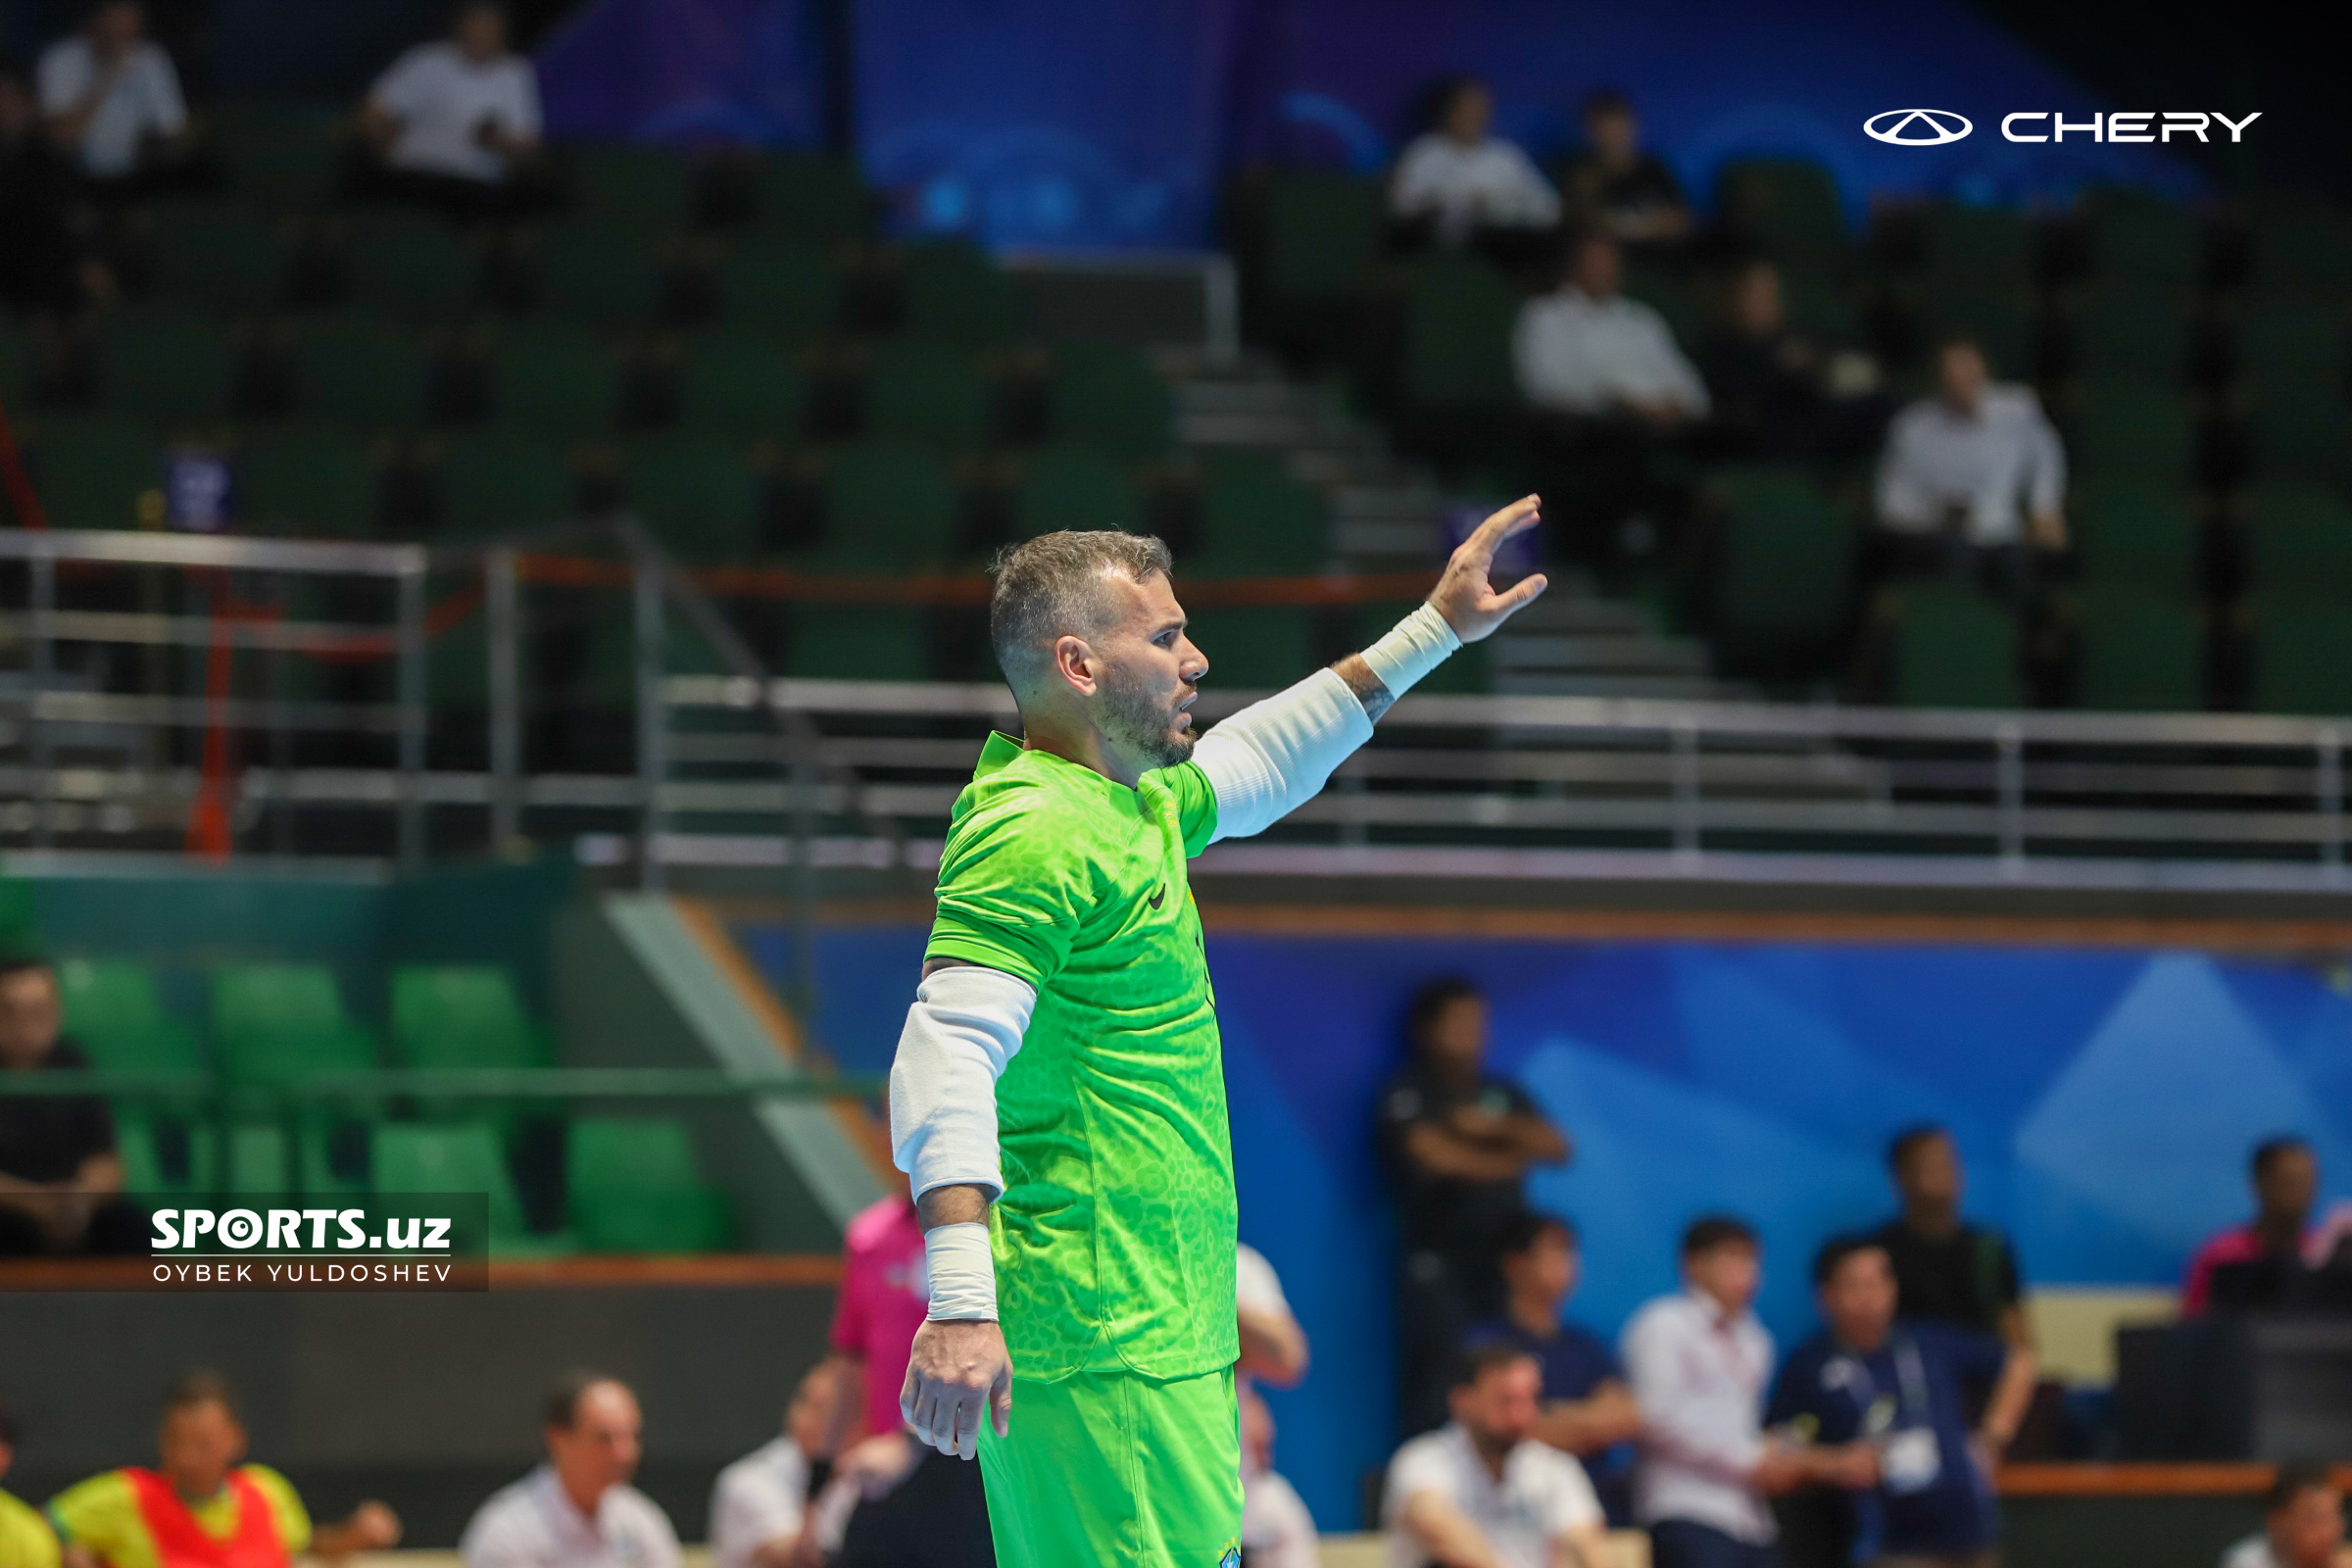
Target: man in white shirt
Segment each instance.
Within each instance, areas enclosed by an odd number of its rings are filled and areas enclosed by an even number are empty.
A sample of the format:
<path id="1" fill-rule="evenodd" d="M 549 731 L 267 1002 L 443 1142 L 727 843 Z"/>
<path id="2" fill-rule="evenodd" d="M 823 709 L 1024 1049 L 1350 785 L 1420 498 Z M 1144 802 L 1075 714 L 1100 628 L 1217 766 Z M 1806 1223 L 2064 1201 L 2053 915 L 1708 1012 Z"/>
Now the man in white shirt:
<path id="1" fill-rule="evenodd" d="M 1293 1388 L 1305 1376 L 1309 1348 L 1272 1264 L 1255 1249 L 1242 1243 L 1237 1248 L 1236 1301 L 1241 1357 L 1236 1366 L 1244 1503 L 1241 1544 L 1253 1568 L 1315 1568 L 1319 1560 L 1318 1536 L 1311 1514 L 1289 1481 L 1273 1469 L 1274 1419 L 1256 1384 Z"/>
<path id="2" fill-rule="evenodd" d="M 2224 1557 L 2221 1568 L 2352 1568 L 2352 1546 L 2347 1546 L 2343 1490 L 2327 1464 L 2299 1463 L 2280 1466 L 2266 1498 L 2266 1529 L 2234 1544 Z"/>
<path id="3" fill-rule="evenodd" d="M 164 49 L 146 37 L 144 9 L 136 0 L 101 0 L 90 8 L 84 29 L 59 40 L 41 55 L 37 71 L 37 97 L 52 137 L 75 155 L 83 172 L 98 182 L 122 182 L 138 175 L 144 166 L 166 161 L 185 144 L 189 120 L 173 64 Z"/>
<path id="4" fill-rule="evenodd" d="M 391 190 L 456 207 L 464 217 L 493 207 L 499 193 L 519 191 L 537 162 L 542 132 L 541 107 L 534 68 L 528 59 L 509 53 L 506 9 L 490 0 L 469 0 L 456 13 L 450 38 L 414 47 L 395 61 L 370 89 L 360 116 L 362 132 L 382 157 Z"/>
<path id="5" fill-rule="evenodd" d="M 1450 1395 L 1452 1419 L 1446 1427 L 1408 1441 L 1390 1463 L 1382 1514 L 1392 1542 L 1391 1568 L 1602 1568 L 1605 1533 L 1602 1512 L 1579 1461 L 1532 1437 L 1539 1413 L 1541 1370 L 1535 1358 L 1512 1345 L 1487 1344 L 1466 1353 Z"/>
<path id="6" fill-rule="evenodd" d="M 1429 222 L 1442 243 L 1457 247 L 1486 230 L 1539 230 L 1557 223 L 1561 209 L 1558 195 L 1522 149 L 1491 134 L 1494 102 L 1485 82 L 1464 77 L 1446 91 L 1436 127 L 1410 142 L 1397 162 L 1391 185 L 1391 210 L 1397 219 Z"/>
<path id="7" fill-rule="evenodd" d="M 1809 1482 L 1862 1486 L 1873 1476 L 1868 1448 L 1800 1449 L 1767 1440 L 1760 1427 L 1763 1396 L 1774 1368 L 1774 1341 L 1750 1309 L 1760 1281 L 1760 1248 L 1754 1229 L 1737 1218 L 1719 1215 L 1697 1218 L 1687 1230 L 1681 1247 L 1685 1292 L 1651 1301 L 1638 1312 L 1623 1334 L 1622 1356 L 1644 1423 L 1644 1448 L 1635 1481 L 1635 1515 L 1651 1531 L 1654 1568 L 1777 1568 L 1776 1525 L 1764 1499 Z"/>
<path id="8" fill-rule="evenodd" d="M 1936 359 L 1937 392 L 1901 412 L 1889 431 L 1877 477 L 1876 514 L 1901 569 L 1949 568 L 1984 552 L 2015 554 L 2024 546 L 2058 552 L 2067 543 L 2062 505 L 2068 472 L 2063 447 L 2034 392 L 2025 386 L 1992 383 L 1983 349 L 1970 338 L 1958 337 L 1943 342 Z"/>
<path id="9" fill-rule="evenodd" d="M 1528 301 L 1521 307 L 1513 337 L 1514 364 L 1522 396 L 1538 410 L 1582 416 L 1630 416 L 1641 423 L 1663 431 L 1678 428 L 1709 413 L 1708 393 L 1698 371 L 1682 353 L 1663 318 L 1654 309 L 1620 294 L 1621 259 L 1616 241 L 1596 230 L 1578 239 L 1559 288 Z"/>
<path id="10" fill-rule="evenodd" d="M 831 1363 L 821 1363 L 805 1376 L 786 1410 L 782 1435 L 721 1470 L 714 1487 L 710 1508 L 710 1542 L 713 1568 L 789 1568 L 801 1554 L 804 1534 L 810 1522 L 812 1461 L 832 1456 L 832 1440 L 846 1390 Z"/>
<path id="11" fill-rule="evenodd" d="M 463 1535 L 459 1550 L 466 1568 L 679 1568 L 681 1552 L 669 1519 L 654 1501 L 628 1484 L 641 1458 L 641 1414 L 631 1390 L 614 1378 L 581 1371 L 561 1380 L 546 1401 L 543 1430 L 549 1459 L 528 1476 L 497 1493 L 478 1509 Z"/>

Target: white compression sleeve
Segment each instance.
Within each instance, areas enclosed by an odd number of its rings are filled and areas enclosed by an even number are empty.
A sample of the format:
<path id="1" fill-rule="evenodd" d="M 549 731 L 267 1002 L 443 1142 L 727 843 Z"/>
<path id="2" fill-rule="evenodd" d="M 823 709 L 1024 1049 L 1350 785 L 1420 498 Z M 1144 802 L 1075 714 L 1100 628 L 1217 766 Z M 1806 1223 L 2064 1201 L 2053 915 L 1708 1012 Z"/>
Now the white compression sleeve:
<path id="1" fill-rule="evenodd" d="M 1424 602 L 1376 643 L 1362 652 L 1361 657 L 1394 698 L 1399 697 L 1463 645 L 1451 627 L 1434 607 Z"/>
<path id="2" fill-rule="evenodd" d="M 921 981 L 902 1033 L 889 1079 L 890 1129 L 895 1164 L 908 1175 L 914 1198 L 938 1186 L 967 1184 L 1002 1193 L 995 1082 L 1018 1049 L 1036 1003 L 1036 991 L 1023 980 L 997 970 L 960 964 L 941 969 Z"/>
<path id="3" fill-rule="evenodd" d="M 1320 791 L 1338 764 L 1370 738 L 1373 727 L 1361 702 L 1334 670 L 1326 668 L 1283 691 L 1240 710 L 1219 722 L 1199 742 L 1193 758 L 1212 784 L 1217 804 L 1216 840 L 1254 836 Z"/>

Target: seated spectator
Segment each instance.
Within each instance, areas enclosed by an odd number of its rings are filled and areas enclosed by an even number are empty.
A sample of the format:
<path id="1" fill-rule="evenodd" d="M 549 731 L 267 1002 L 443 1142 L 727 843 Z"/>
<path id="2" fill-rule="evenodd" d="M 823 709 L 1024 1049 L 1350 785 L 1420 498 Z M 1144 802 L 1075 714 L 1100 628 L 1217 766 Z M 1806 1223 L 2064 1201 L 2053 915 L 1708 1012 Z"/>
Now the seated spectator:
<path id="1" fill-rule="evenodd" d="M 1255 1249 L 1241 1243 L 1237 1250 L 1237 1324 L 1242 1350 L 1236 1373 L 1243 1382 L 1261 1381 L 1280 1388 L 1294 1387 L 1304 1378 L 1309 1355 L 1306 1338 L 1293 1311 L 1272 1264 Z"/>
<path id="2" fill-rule="evenodd" d="M 2266 1496 L 2265 1529 L 2233 1544 L 2222 1559 L 2221 1568 L 2352 1568 L 2352 1546 L 2347 1546 L 2343 1493 L 2329 1465 L 2299 1463 L 2280 1466 Z"/>
<path id="3" fill-rule="evenodd" d="M 2205 1311 L 2211 1303 L 2213 1277 L 2217 1267 L 2272 1262 L 2288 1269 L 2295 1267 L 2312 1242 L 2311 1215 L 2318 1196 L 2320 1173 L 2313 1148 L 2301 1137 L 2283 1136 L 2265 1140 L 2254 1150 L 2249 1170 L 2258 1209 L 2252 1220 L 2212 1237 L 2193 1255 L 2184 1282 L 2181 1310 L 2190 1316 Z"/>
<path id="4" fill-rule="evenodd" d="M 1468 1564 L 1506 1568 L 1603 1568 L 1605 1532 L 1601 1510 L 1578 1461 L 1534 1438 L 1542 1374 L 1535 1358 L 1506 1344 L 1491 1344 L 1468 1352 L 1460 1362 L 1449 1396 L 1452 1420 L 1441 1430 L 1412 1439 L 1399 1449 L 1390 1464 L 1382 1509 L 1396 1568 L 1448 1568 Z"/>
<path id="5" fill-rule="evenodd" d="M 184 168 L 191 148 L 189 118 L 171 55 L 145 36 L 145 12 L 138 0 L 99 0 L 88 8 L 83 28 L 53 43 L 40 57 L 37 70 L 38 100 L 53 139 L 73 156 L 81 172 L 99 189 L 128 192 L 166 182 Z"/>
<path id="6" fill-rule="evenodd" d="M 549 1459 L 528 1476 L 501 1490 L 484 1502 L 466 1527 L 458 1550 L 467 1568 L 680 1568 L 680 1548 L 670 1521 L 659 1505 L 628 1484 L 641 1458 L 642 1418 L 632 1391 L 614 1377 L 576 1371 L 560 1380 L 543 1405 L 543 1436 Z"/>
<path id="7" fill-rule="evenodd" d="M 1450 977 L 1426 984 L 1414 995 L 1405 1019 L 1409 1064 L 1384 1091 L 1378 1140 L 1399 1205 L 1399 1279 L 1400 1418 L 1407 1436 L 1436 1426 L 1445 1418 L 1452 1358 L 1469 1324 L 1500 1310 L 1499 1244 L 1523 1204 L 1523 1180 L 1530 1167 L 1567 1161 L 1569 1143 L 1518 1086 L 1484 1071 L 1490 1018 L 1485 998 L 1470 981 Z"/>
<path id="8" fill-rule="evenodd" d="M 1705 416 L 1711 407 L 1706 387 L 1656 310 L 1620 294 L 1622 264 L 1617 243 L 1605 233 L 1586 232 L 1570 247 L 1568 264 L 1555 290 L 1522 305 L 1514 332 L 1513 353 L 1520 392 L 1536 409 L 1574 416 L 1624 416 L 1648 426 L 1671 430 Z"/>
<path id="9" fill-rule="evenodd" d="M 1797 1447 L 1766 1441 L 1758 1419 L 1774 1360 L 1773 1339 L 1751 1310 L 1760 1278 L 1760 1246 L 1754 1230 L 1740 1219 L 1717 1215 L 1697 1219 L 1685 1231 L 1681 1251 L 1685 1292 L 1651 1301 L 1637 1312 L 1622 1336 L 1623 1356 L 1643 1421 L 1644 1446 L 1635 1479 L 1636 1516 L 1651 1530 L 1654 1568 L 1777 1568 L 1775 1523 L 1764 1499 L 1809 1483 L 1864 1485 L 1876 1471 L 1868 1447 Z"/>
<path id="10" fill-rule="evenodd" d="M 74 1486 L 50 1501 L 47 1511 L 60 1536 L 67 1568 L 136 1568 L 209 1560 L 233 1561 L 241 1568 L 290 1568 L 298 1556 L 340 1562 L 357 1552 L 388 1549 L 402 1533 L 398 1518 L 382 1502 L 364 1502 L 343 1522 L 315 1527 L 295 1489 L 273 1468 L 244 1462 L 247 1439 L 225 1382 L 210 1373 L 193 1373 L 176 1383 L 167 1396 L 158 1435 L 159 1463 L 154 1470 L 134 1467 L 110 1472 Z"/>
<path id="11" fill-rule="evenodd" d="M 1788 322 L 1779 272 L 1769 262 L 1755 262 L 1740 270 L 1732 283 L 1727 323 L 1703 344 L 1697 361 L 1714 410 L 1713 432 L 1725 456 L 1796 462 L 1856 456 L 1876 446 L 1890 412 L 1878 384 L 1877 365 L 1858 351 L 1834 349 Z"/>
<path id="12" fill-rule="evenodd" d="M 1461 246 L 1487 230 L 1523 231 L 1549 229 L 1561 217 L 1558 195 L 1520 147 L 1492 134 L 1493 98 L 1484 81 L 1463 77 L 1440 89 L 1434 126 L 1407 145 L 1395 168 L 1390 196 L 1392 213 L 1399 220 L 1429 225 L 1443 245 Z"/>
<path id="13" fill-rule="evenodd" d="M 1260 1392 L 1246 1384 L 1238 1391 L 1244 1501 L 1240 1541 L 1249 1568 L 1319 1568 L 1319 1536 L 1310 1512 L 1290 1482 L 1274 1470 L 1273 1448 L 1276 1431 L 1272 1414 Z"/>
<path id="14" fill-rule="evenodd" d="M 462 221 L 506 216 L 538 204 L 544 195 L 537 173 L 542 130 L 541 110 L 534 66 L 527 58 L 509 53 L 507 9 L 491 0 L 468 0 L 456 11 L 450 39 L 415 46 L 400 57 L 370 88 L 359 117 L 362 136 L 383 163 L 370 183 L 383 193 L 440 209 Z"/>
<path id="15" fill-rule="evenodd" d="M 62 1008 L 54 972 L 44 958 L 20 956 L 0 959 L 0 1255 L 59 1253 L 144 1254 L 148 1250 L 147 1226 L 141 1213 L 120 1198 L 123 1180 L 112 1114 L 105 1101 L 95 1096 L 10 1097 L 7 1084 L 22 1073 L 89 1070 L 88 1056 L 62 1033 Z"/>
<path id="16" fill-rule="evenodd" d="M 1995 1568 L 2000 1528 L 1990 1474 L 2027 1411 L 2035 1385 L 2033 1355 L 1988 1334 L 1923 1320 L 1897 1323 L 1898 1286 L 1886 1250 L 1874 1237 L 1846 1237 L 1829 1241 L 1814 1259 L 1813 1278 L 1824 1329 L 1796 1348 L 1780 1371 L 1766 1415 L 1767 1426 L 1790 1429 L 1808 1447 L 1848 1447 L 1860 1457 L 1839 1484 L 1842 1546 L 1834 1560 L 1886 1568 Z M 1996 1391 L 1972 1430 L 1964 1384 L 1991 1383 Z"/>
<path id="17" fill-rule="evenodd" d="M 1893 421 L 1881 461 L 1876 489 L 1880 575 L 1957 576 L 2014 593 L 2026 587 L 2028 550 L 2062 551 L 2067 537 L 2062 508 L 2067 476 L 2065 453 L 2034 391 L 2024 386 L 1992 383 L 1984 351 L 1974 339 L 1963 336 L 1945 340 L 1936 357 L 1937 392 L 1907 407 Z"/>
<path id="18" fill-rule="evenodd" d="M 1606 88 L 1590 95 L 1583 108 L 1587 145 L 1569 164 L 1563 178 L 1563 196 L 1573 221 L 1583 226 L 1598 227 L 1628 246 L 1664 247 L 1685 240 L 1690 232 L 1690 213 L 1678 179 L 1661 158 L 1641 148 L 1639 119 L 1625 94 Z"/>
<path id="19" fill-rule="evenodd" d="M 71 318 L 111 291 L 111 280 L 89 245 L 90 223 L 72 170 L 42 128 L 38 108 L 26 82 L 14 67 L 0 64 L 0 211 L 10 215 L 0 229 L 0 303 L 28 318 Z"/>
<path id="20" fill-rule="evenodd" d="M 1641 1434 L 1641 1416 L 1614 1350 L 1596 1334 L 1562 1317 L 1563 1308 L 1579 1282 L 1581 1267 L 1577 1234 L 1570 1222 L 1554 1214 L 1525 1213 L 1515 1220 L 1501 1243 L 1501 1269 L 1505 1290 L 1504 1314 L 1469 1330 L 1468 1344 L 1505 1343 L 1534 1357 L 1542 1369 L 1541 1407 L 1533 1436 L 1580 1459 L 1614 1525 L 1631 1523 L 1632 1442 Z"/>
<path id="21" fill-rule="evenodd" d="M 1964 1220 L 1961 1209 L 1966 1178 L 1956 1145 L 1948 1129 L 1925 1123 L 1902 1131 L 1889 1142 L 1886 1160 L 1901 1209 L 1873 1235 L 1892 1266 L 1901 1314 L 1906 1322 L 1935 1322 L 1994 1336 L 2011 1346 L 2028 1349 L 2031 1340 L 2022 1306 L 2020 1274 L 2012 1246 L 2000 1231 Z"/>
<path id="22" fill-rule="evenodd" d="M 58 1568 L 61 1547 L 52 1529 L 43 1515 L 0 1486 L 0 1564 L 12 1568 Z M 0 1482 L 4 1482 L 13 1465 L 20 1435 L 14 1414 L 0 1405 Z"/>
<path id="23" fill-rule="evenodd" d="M 829 1533 L 813 1519 L 812 1498 L 840 1443 L 839 1404 L 844 1386 L 831 1366 L 821 1363 L 804 1377 L 786 1410 L 782 1435 L 721 1470 L 714 1487 L 710 1508 L 710 1541 L 712 1568 L 783 1568 L 821 1557 L 820 1540 L 828 1534 L 838 1546 L 841 1519 L 835 1518 Z"/>

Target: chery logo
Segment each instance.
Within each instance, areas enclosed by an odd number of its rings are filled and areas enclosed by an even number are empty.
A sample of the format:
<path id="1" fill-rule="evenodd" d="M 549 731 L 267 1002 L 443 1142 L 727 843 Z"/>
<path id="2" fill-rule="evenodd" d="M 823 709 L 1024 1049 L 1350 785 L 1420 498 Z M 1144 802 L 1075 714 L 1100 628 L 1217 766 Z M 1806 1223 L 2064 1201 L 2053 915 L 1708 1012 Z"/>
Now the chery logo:
<path id="1" fill-rule="evenodd" d="M 1964 138 L 1973 131 L 1973 122 L 1955 112 L 1927 109 L 1898 109 L 1875 115 L 1864 122 L 1865 133 L 1877 140 L 1902 146 L 1937 146 Z"/>

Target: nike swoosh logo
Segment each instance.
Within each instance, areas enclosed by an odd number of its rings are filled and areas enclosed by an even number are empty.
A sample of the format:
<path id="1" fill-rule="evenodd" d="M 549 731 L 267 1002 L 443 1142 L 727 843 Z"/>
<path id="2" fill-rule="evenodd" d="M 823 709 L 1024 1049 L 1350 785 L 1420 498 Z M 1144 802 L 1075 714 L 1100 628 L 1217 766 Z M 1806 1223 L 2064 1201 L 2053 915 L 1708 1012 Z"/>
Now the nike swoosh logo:
<path id="1" fill-rule="evenodd" d="M 1147 901 L 1151 908 L 1156 911 L 1163 906 L 1166 896 L 1166 889 L 1163 884 Z"/>

